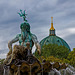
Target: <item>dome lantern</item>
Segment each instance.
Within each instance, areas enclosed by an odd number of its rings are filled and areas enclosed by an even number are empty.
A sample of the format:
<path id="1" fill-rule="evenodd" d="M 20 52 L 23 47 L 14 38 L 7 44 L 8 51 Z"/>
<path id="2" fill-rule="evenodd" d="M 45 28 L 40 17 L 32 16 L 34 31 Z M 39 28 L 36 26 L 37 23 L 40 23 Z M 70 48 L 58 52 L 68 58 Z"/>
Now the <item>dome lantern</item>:
<path id="1" fill-rule="evenodd" d="M 49 31 L 49 35 L 55 35 L 55 30 L 53 26 L 53 17 L 51 17 L 51 27 Z"/>

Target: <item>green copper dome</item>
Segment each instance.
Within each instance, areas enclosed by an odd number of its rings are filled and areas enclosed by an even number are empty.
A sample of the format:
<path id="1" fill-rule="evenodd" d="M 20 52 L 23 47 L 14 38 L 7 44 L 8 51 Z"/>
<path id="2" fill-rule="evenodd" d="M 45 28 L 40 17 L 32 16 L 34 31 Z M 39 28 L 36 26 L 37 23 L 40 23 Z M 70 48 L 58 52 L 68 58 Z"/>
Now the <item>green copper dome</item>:
<path id="1" fill-rule="evenodd" d="M 53 20 L 52 22 L 53 18 L 54 17 L 50 17 L 52 18 L 51 23 L 51 27 L 49 31 L 49 36 L 48 36 L 42 40 L 40 42 L 41 47 L 43 47 L 43 45 L 53 44 L 57 44 L 58 46 L 62 46 L 60 45 L 67 47 L 69 50 L 70 52 L 71 50 L 69 46 L 66 42 L 67 41 L 65 41 L 61 38 L 57 36 L 56 36 L 54 27 L 53 26 Z"/>
<path id="2" fill-rule="evenodd" d="M 47 37 L 42 40 L 41 41 L 40 43 L 41 47 L 46 44 L 46 45 L 51 44 L 56 44 L 60 46 L 61 45 L 67 47 L 70 51 L 70 47 L 69 46 L 64 40 L 57 36 L 49 36 Z"/>

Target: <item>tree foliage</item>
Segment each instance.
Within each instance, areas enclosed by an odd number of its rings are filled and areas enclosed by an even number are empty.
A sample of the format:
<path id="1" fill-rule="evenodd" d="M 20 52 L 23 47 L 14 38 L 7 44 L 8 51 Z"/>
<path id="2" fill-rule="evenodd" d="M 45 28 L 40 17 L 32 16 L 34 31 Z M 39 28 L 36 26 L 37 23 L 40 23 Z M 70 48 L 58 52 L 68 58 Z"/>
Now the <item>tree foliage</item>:
<path id="1" fill-rule="evenodd" d="M 53 56 L 46 57 L 42 56 L 40 57 L 39 58 L 40 62 L 42 62 L 44 60 L 51 62 L 58 62 L 62 63 L 63 61 L 60 59 Z"/>
<path id="2" fill-rule="evenodd" d="M 44 59 L 51 62 L 60 62 L 60 63 L 67 63 L 75 67 L 75 48 L 73 48 L 73 51 L 69 52 L 69 50 L 63 46 L 58 46 L 58 45 L 55 45 L 53 44 L 52 46 L 50 43 L 49 45 L 44 45 L 43 48 L 41 49 L 41 56 L 39 56 L 37 52 L 34 53 L 35 56 L 38 58 L 39 58 L 40 61 L 42 61 Z M 42 59 L 42 60 L 41 59 Z"/>
<path id="3" fill-rule="evenodd" d="M 75 67 L 75 48 L 72 49 L 74 50 L 70 52 L 67 58 L 69 60 L 69 64 L 70 64 Z"/>
<path id="4" fill-rule="evenodd" d="M 67 49 L 65 46 L 59 46 L 55 44 L 47 44 L 49 45 L 44 45 L 41 50 L 41 56 L 47 57 L 52 56 L 62 59 L 63 58 L 67 58 L 67 57 L 69 53 L 68 47 Z M 35 56 L 38 57 L 39 57 L 39 56 L 37 52 L 35 52 Z"/>
<path id="5" fill-rule="evenodd" d="M 3 63 L 5 59 L 0 59 L 0 64 L 4 64 Z"/>

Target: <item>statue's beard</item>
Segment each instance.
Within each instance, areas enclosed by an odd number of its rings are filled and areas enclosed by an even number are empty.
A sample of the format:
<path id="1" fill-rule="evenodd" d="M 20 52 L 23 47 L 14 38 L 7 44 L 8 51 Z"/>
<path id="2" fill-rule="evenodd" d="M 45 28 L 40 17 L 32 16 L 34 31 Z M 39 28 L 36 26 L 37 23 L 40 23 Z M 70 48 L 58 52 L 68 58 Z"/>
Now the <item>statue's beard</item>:
<path id="1" fill-rule="evenodd" d="M 27 35 L 27 34 L 26 30 L 24 33 L 22 30 L 21 35 L 21 37 L 23 41 L 24 41 Z"/>

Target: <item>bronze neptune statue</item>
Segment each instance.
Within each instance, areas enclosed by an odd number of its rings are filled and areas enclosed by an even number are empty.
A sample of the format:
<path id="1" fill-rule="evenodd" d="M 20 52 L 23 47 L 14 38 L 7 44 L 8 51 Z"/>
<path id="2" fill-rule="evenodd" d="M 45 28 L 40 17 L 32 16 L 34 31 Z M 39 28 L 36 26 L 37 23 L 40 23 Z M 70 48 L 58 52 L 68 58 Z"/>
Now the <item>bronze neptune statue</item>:
<path id="1" fill-rule="evenodd" d="M 30 31 L 30 24 L 27 22 L 26 17 L 25 10 L 23 13 L 22 10 L 19 11 L 22 13 L 17 13 L 21 16 L 19 17 L 23 17 L 24 21 L 25 22 L 21 23 L 20 27 L 21 31 L 21 34 L 17 34 L 16 37 L 9 41 L 8 44 L 9 52 L 8 52 L 6 60 L 5 59 L 4 63 L 6 66 L 10 66 L 10 74 L 8 75 L 18 75 L 15 73 L 18 73 L 17 70 L 16 71 L 13 67 L 14 64 L 16 68 L 18 65 L 22 65 L 20 66 L 24 67 L 24 65 L 22 66 L 23 62 L 25 65 L 26 63 L 25 68 L 26 66 L 27 65 L 32 64 L 36 62 L 36 64 L 40 66 L 40 62 L 38 61 L 36 57 L 33 56 L 31 51 L 34 44 L 35 44 L 37 50 L 40 56 L 41 52 L 41 48 L 36 36 L 37 35 L 32 34 Z M 19 45 L 14 45 L 13 50 L 12 48 L 12 44 L 16 42 L 19 41 Z M 21 71 L 21 75 L 23 75 L 23 73 L 25 74 L 24 75 L 26 74 L 24 73 L 27 72 L 28 74 L 29 75 L 30 72 L 26 70 L 24 71 L 26 72 L 22 72 Z"/>

